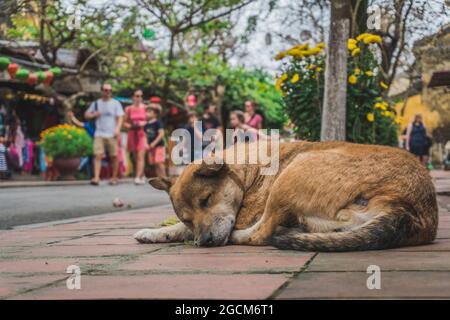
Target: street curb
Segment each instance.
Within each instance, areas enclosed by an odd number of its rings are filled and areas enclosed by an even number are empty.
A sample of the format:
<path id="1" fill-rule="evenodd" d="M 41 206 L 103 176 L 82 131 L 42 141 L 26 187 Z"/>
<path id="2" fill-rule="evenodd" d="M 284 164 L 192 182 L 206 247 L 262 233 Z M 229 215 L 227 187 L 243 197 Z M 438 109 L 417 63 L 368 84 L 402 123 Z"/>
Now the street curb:
<path id="1" fill-rule="evenodd" d="M 6 182 L 0 182 L 0 189 L 5 188 L 13 188 L 34 187 L 43 187 L 66 186 L 70 186 L 87 185 L 91 184 L 89 180 L 78 180 L 74 181 L 28 181 Z M 133 182 L 132 178 L 119 179 L 119 183 L 126 183 Z"/>

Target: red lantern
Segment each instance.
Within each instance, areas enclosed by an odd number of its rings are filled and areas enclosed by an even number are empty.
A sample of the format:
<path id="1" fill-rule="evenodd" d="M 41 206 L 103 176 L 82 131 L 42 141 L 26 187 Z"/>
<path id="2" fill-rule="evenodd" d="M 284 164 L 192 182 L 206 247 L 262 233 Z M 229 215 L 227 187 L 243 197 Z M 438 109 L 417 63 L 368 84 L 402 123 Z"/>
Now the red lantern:
<path id="1" fill-rule="evenodd" d="M 10 76 L 11 79 L 14 79 L 19 68 L 18 64 L 12 63 L 8 65 L 8 72 Z"/>
<path id="2" fill-rule="evenodd" d="M 175 106 L 171 106 L 170 110 L 169 112 L 171 116 L 176 116 L 178 113 L 178 108 Z"/>
<path id="3" fill-rule="evenodd" d="M 38 77 L 36 73 L 30 73 L 29 76 L 27 83 L 30 85 L 36 85 L 38 81 Z"/>
<path id="4" fill-rule="evenodd" d="M 54 77 L 54 76 L 53 72 L 49 71 L 46 71 L 44 72 L 46 77 L 44 81 L 45 86 L 46 85 L 50 85 Z"/>

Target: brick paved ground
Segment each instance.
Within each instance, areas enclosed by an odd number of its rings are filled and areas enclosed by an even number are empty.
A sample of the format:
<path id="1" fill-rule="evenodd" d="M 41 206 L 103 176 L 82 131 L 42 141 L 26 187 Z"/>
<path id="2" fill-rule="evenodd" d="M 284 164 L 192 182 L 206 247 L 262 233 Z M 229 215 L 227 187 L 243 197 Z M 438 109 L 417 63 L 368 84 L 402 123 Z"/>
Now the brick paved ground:
<path id="1" fill-rule="evenodd" d="M 371 252 L 337 253 L 311 253 L 277 250 L 271 247 L 230 246 L 214 248 L 198 248 L 182 244 L 163 244 L 147 245 L 137 244 L 131 236 L 138 229 L 156 224 L 174 214 L 169 206 L 104 215 L 67 223 L 0 232 L 0 299 L 76 299 L 127 298 L 246 299 L 351 298 L 450 298 L 450 196 L 438 196 L 440 208 L 440 222 L 438 238 L 434 245 Z M 80 266 L 82 274 L 81 281 L 81 290 L 68 290 L 66 286 L 66 267 L 74 264 Z M 379 265 L 382 271 L 381 290 L 368 290 L 366 286 L 367 275 L 366 270 L 369 265 Z M 450 190 L 450 173 L 433 172 L 438 190 L 443 193 Z"/>

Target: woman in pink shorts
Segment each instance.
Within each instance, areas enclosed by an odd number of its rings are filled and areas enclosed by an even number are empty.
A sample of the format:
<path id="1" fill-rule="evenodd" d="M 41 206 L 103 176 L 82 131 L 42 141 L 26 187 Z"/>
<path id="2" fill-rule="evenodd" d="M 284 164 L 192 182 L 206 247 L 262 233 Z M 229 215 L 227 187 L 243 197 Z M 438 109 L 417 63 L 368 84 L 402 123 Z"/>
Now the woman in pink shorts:
<path id="1" fill-rule="evenodd" d="M 142 103 L 143 97 L 143 92 L 140 90 L 135 90 L 133 97 L 133 104 L 127 107 L 125 111 L 124 125 L 128 130 L 127 147 L 129 152 L 134 154 L 135 168 L 136 177 L 134 182 L 137 184 L 145 184 L 144 168 L 145 162 L 145 154 L 147 146 L 146 137 L 144 130 L 144 126 L 146 125 L 146 112 L 147 106 Z"/>

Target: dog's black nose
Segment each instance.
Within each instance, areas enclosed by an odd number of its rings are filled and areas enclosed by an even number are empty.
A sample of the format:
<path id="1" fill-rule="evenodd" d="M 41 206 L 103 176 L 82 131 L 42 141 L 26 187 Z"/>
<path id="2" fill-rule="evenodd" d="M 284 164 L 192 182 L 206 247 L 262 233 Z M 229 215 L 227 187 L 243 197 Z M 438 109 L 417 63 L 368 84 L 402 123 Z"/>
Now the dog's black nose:
<path id="1" fill-rule="evenodd" d="M 212 233 L 206 233 L 208 234 L 201 235 L 201 236 L 198 242 L 199 246 L 210 246 L 214 245 L 213 240 Z"/>

